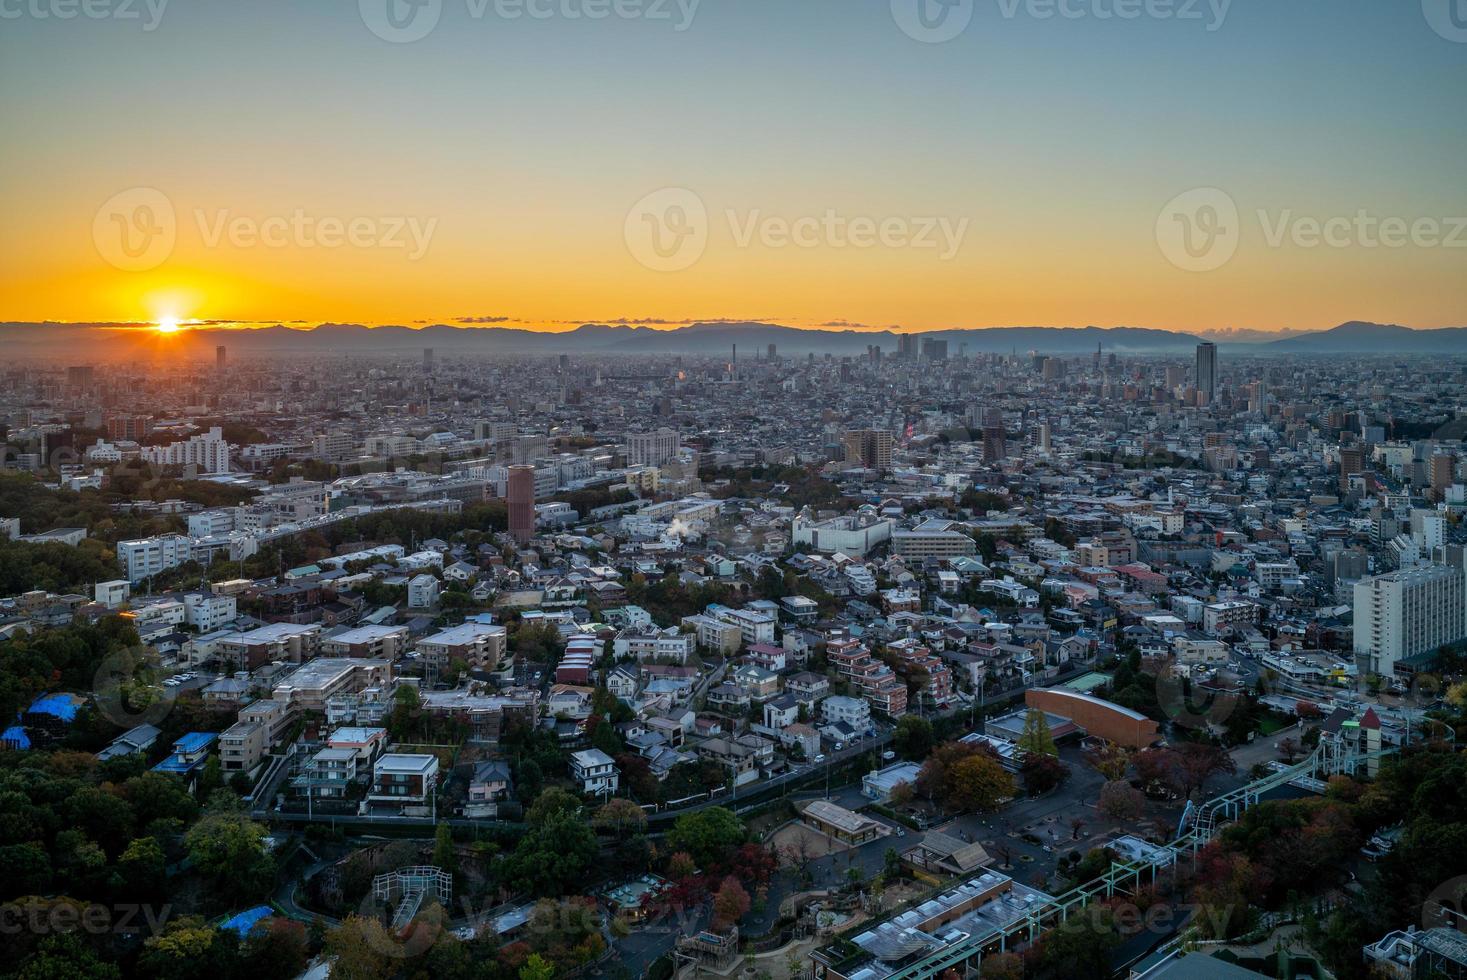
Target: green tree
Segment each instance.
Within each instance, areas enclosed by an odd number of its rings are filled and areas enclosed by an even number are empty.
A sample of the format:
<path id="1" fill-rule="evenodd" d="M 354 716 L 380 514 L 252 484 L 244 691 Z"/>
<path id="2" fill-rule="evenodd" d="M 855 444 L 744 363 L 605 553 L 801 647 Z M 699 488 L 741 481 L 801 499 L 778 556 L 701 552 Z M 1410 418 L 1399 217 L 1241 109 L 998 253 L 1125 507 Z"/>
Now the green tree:
<path id="1" fill-rule="evenodd" d="M 1029 755 L 1045 755 L 1058 756 L 1058 751 L 1047 722 L 1044 712 L 1030 708 L 1026 714 L 1023 729 L 1017 745 L 1022 752 Z"/>
<path id="2" fill-rule="evenodd" d="M 185 845 L 195 868 L 228 897 L 235 900 L 255 899 L 265 895 L 273 883 L 274 864 L 264 845 L 265 829 L 241 812 L 221 812 L 208 813 L 185 835 Z"/>
<path id="3" fill-rule="evenodd" d="M 440 821 L 436 829 L 432 863 L 450 875 L 457 875 L 457 856 L 451 826 L 445 821 Z"/>
<path id="4" fill-rule="evenodd" d="M 935 743 L 933 728 L 929 720 L 913 715 L 905 715 L 899 719 L 893 734 L 893 747 L 899 756 L 908 760 L 924 759 L 931 751 Z"/>
<path id="5" fill-rule="evenodd" d="M 552 786 L 544 789 L 535 800 L 526 815 L 526 821 L 532 826 L 541 826 L 555 816 L 576 814 L 580 808 L 580 801 L 571 793 L 560 787 Z"/>
<path id="6" fill-rule="evenodd" d="M 398 943 L 378 921 L 352 914 L 339 925 L 329 931 L 326 936 L 324 950 L 332 959 L 332 976 L 347 980 L 387 980 L 395 974 L 400 963 L 392 954 L 400 948 Z"/>
<path id="7" fill-rule="evenodd" d="M 957 810 L 974 811 L 989 811 L 997 808 L 1002 800 L 1013 797 L 1015 792 L 1014 781 L 998 760 L 985 753 L 980 753 L 961 760 L 952 767 L 951 783 L 948 796 L 948 804 Z"/>
<path id="8" fill-rule="evenodd" d="M 556 970 L 553 964 L 537 953 L 532 953 L 518 972 L 519 980 L 553 980 Z"/>
<path id="9" fill-rule="evenodd" d="M 599 830 L 608 830 L 620 839 L 632 834 L 644 832 L 647 826 L 647 816 L 640 806 L 628 799 L 617 798 L 610 800 L 596 811 L 592 819 L 592 825 Z"/>
<path id="10" fill-rule="evenodd" d="M 711 807 L 678 817 L 667 837 L 669 850 L 685 852 L 692 856 L 700 869 L 707 870 L 726 862 L 734 849 L 746 841 L 747 834 L 743 824 L 733 812 L 723 807 Z"/>
<path id="11" fill-rule="evenodd" d="M 572 812 L 557 812 L 531 828 L 520 840 L 512 854 L 503 859 L 502 880 L 511 880 L 538 896 L 556 896 L 574 892 L 583 885 L 599 856 L 599 846 L 594 832 Z"/>
<path id="12" fill-rule="evenodd" d="M 19 980 L 121 980 L 121 971 L 115 964 L 103 961 L 84 943 L 80 933 L 71 932 L 44 937 L 35 952 L 26 960 L 16 975 Z"/>

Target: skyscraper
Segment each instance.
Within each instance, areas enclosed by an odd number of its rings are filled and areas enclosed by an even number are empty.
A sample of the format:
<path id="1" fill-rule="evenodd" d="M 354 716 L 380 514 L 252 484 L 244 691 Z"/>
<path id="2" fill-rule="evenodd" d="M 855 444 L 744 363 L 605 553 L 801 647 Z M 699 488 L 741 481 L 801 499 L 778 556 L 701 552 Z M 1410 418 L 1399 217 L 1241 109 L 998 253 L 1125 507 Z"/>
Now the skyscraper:
<path id="1" fill-rule="evenodd" d="M 1217 347 L 1213 342 L 1203 342 L 1196 347 L 1195 379 L 1200 404 L 1211 404 L 1216 400 L 1217 378 Z"/>
<path id="2" fill-rule="evenodd" d="M 847 430 L 842 439 L 846 461 L 851 462 L 860 462 L 864 468 L 881 471 L 890 471 L 892 464 L 893 440 L 891 432 L 884 430 L 865 429 L 861 430 Z"/>
<path id="3" fill-rule="evenodd" d="M 216 369 L 219 373 L 223 373 L 226 369 L 227 365 L 227 349 L 225 345 L 218 345 L 216 348 Z"/>
<path id="4" fill-rule="evenodd" d="M 1007 450 L 1006 443 L 1006 432 L 1002 425 L 985 425 L 983 432 L 983 450 L 984 460 L 991 463 L 1000 462 L 1006 457 Z"/>
<path id="5" fill-rule="evenodd" d="M 535 471 L 533 466 L 517 465 L 509 467 L 506 491 L 509 532 L 517 544 L 525 544 L 533 539 L 535 526 Z"/>
<path id="6" fill-rule="evenodd" d="M 432 372 L 434 368 L 434 349 L 430 347 L 423 349 L 423 367 L 425 372 Z"/>
<path id="7" fill-rule="evenodd" d="M 1348 446 L 1340 448 L 1340 464 L 1339 485 L 1342 493 L 1348 492 L 1351 475 L 1364 472 L 1364 452 L 1359 446 Z"/>

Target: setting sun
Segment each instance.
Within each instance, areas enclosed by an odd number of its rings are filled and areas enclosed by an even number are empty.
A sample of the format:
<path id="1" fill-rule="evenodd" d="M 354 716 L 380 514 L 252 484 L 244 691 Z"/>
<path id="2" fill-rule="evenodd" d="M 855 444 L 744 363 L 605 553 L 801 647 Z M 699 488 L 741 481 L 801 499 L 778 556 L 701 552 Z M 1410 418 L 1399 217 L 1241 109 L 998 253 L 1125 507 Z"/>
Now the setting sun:
<path id="1" fill-rule="evenodd" d="M 156 326 L 156 330 L 161 333 L 170 334 L 180 331 L 180 325 L 178 320 L 174 318 L 164 318 L 159 321 Z"/>

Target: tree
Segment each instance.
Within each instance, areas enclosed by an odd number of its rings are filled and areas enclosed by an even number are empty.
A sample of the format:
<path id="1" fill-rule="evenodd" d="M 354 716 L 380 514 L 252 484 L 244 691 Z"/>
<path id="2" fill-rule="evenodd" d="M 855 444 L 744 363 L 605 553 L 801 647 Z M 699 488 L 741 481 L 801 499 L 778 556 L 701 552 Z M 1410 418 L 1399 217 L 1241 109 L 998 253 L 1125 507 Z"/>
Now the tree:
<path id="1" fill-rule="evenodd" d="M 599 848 L 594 832 L 573 813 L 557 812 L 537 826 L 533 826 L 519 841 L 513 853 L 504 859 L 505 869 L 501 880 L 514 880 L 539 896 L 562 895 L 572 891 L 584 881 L 599 856 Z"/>
<path id="2" fill-rule="evenodd" d="M 995 758 L 986 754 L 976 754 L 958 762 L 953 768 L 947 802 L 956 809 L 972 811 L 986 811 L 996 809 L 1001 801 L 1014 795 L 1015 789 L 1012 777 Z"/>
<path id="3" fill-rule="evenodd" d="M 245 966 L 244 975 L 262 977 L 293 977 L 301 975 L 308 965 L 309 945 L 305 927 L 301 923 L 279 918 L 271 918 L 255 928 L 245 940 L 243 951 Z"/>
<path id="4" fill-rule="evenodd" d="M 975 755 L 986 752 L 991 755 L 991 751 L 969 742 L 951 741 L 940 745 L 933 749 L 919 772 L 914 789 L 927 799 L 946 805 L 951 790 L 952 770 L 958 762 Z"/>
<path id="5" fill-rule="evenodd" d="M 1031 796 L 1037 796 L 1056 788 L 1069 778 L 1069 768 L 1055 756 L 1044 754 L 1026 755 L 1021 771 L 1026 792 Z"/>
<path id="6" fill-rule="evenodd" d="M 1112 973 L 1109 961 L 1111 954 L 1120 943 L 1120 937 L 1114 929 L 1112 916 L 1109 910 L 1100 906 L 1092 906 L 1082 915 L 1076 916 L 1047 933 L 1041 942 L 1040 961 L 1053 975 L 1080 980 L 1109 980 Z"/>
<path id="7" fill-rule="evenodd" d="M 615 798 L 608 801 L 596 811 L 592 818 L 592 826 L 599 830 L 610 831 L 620 840 L 629 835 L 644 832 L 647 826 L 647 816 L 640 806 L 630 800 L 622 798 Z"/>
<path id="8" fill-rule="evenodd" d="M 253 899 L 263 896 L 273 883 L 274 864 L 264 845 L 265 830 L 261 825 L 250 821 L 242 812 L 213 812 L 204 817 L 185 835 L 185 844 L 195 868 L 202 874 L 214 881 L 215 886 L 231 899 Z"/>
<path id="9" fill-rule="evenodd" d="M 722 931 L 736 924 L 750 909 L 751 901 L 748 894 L 736 878 L 729 876 L 723 882 L 714 897 L 713 905 L 714 911 L 714 929 Z"/>
<path id="10" fill-rule="evenodd" d="M 1058 751 L 1047 722 L 1044 712 L 1032 708 L 1026 713 L 1023 730 L 1016 746 L 1026 755 L 1040 754 L 1058 756 Z"/>
<path id="11" fill-rule="evenodd" d="M 119 859 L 118 866 L 129 892 L 137 897 L 155 897 L 161 893 L 166 871 L 165 855 L 158 841 L 152 837 L 140 837 L 131 841 Z"/>
<path id="12" fill-rule="evenodd" d="M 1195 793 L 1203 790 L 1212 777 L 1219 775 L 1230 775 L 1236 773 L 1236 762 L 1227 751 L 1217 746 L 1198 743 L 1185 743 L 1174 750 L 1178 758 L 1176 769 L 1183 797 L 1189 798 Z"/>
<path id="13" fill-rule="evenodd" d="M 1106 741 L 1100 746 L 1086 753 L 1086 760 L 1109 781 L 1123 780 L 1130 767 L 1133 753 L 1128 749 L 1115 743 Z"/>
<path id="14" fill-rule="evenodd" d="M 197 976 L 227 975 L 237 946 L 232 935 L 227 939 L 200 917 L 184 916 L 168 922 L 161 933 L 147 938 L 137 966 L 143 975 L 164 980 L 189 980 Z"/>
<path id="15" fill-rule="evenodd" d="M 1023 960 L 1018 954 L 1010 953 L 1004 953 L 983 958 L 981 968 L 981 977 L 985 980 L 1024 980 L 1024 965 Z"/>
<path id="16" fill-rule="evenodd" d="M 1138 820 L 1144 811 L 1144 795 L 1122 779 L 1105 782 L 1099 794 L 1097 806 L 1102 814 L 1117 821 L 1128 822 Z"/>
<path id="17" fill-rule="evenodd" d="M 451 876 L 457 876 L 457 856 L 451 826 L 445 821 L 439 821 L 435 833 L 435 843 L 432 860 L 433 865 L 438 867 Z"/>
<path id="18" fill-rule="evenodd" d="M 910 760 L 924 759 L 935 745 L 932 723 L 926 719 L 913 715 L 905 715 L 899 719 L 893 734 L 893 748 L 900 757 Z"/>
<path id="19" fill-rule="evenodd" d="M 883 874 L 888 881 L 894 881 L 900 876 L 902 868 L 900 853 L 894 848 L 887 848 L 884 854 L 883 862 Z"/>
<path id="20" fill-rule="evenodd" d="M 121 972 L 116 965 L 99 959 L 84 942 L 80 933 L 69 932 L 47 936 L 41 940 L 35 953 L 26 960 L 16 975 L 19 980 L 120 980 Z"/>
<path id="21" fill-rule="evenodd" d="M 396 972 L 400 961 L 392 955 L 399 945 L 379 921 L 353 914 L 326 934 L 325 951 L 332 960 L 332 976 L 347 980 L 387 980 Z"/>
<path id="22" fill-rule="evenodd" d="M 541 792 L 526 814 L 526 821 L 532 826 L 541 826 L 554 816 L 576 814 L 580 808 L 580 802 L 573 794 L 559 787 L 551 786 Z"/>
<path id="23" fill-rule="evenodd" d="M 556 967 L 538 953 L 532 953 L 518 972 L 519 980 L 553 980 L 556 973 Z"/>
<path id="24" fill-rule="evenodd" d="M 746 831 L 741 821 L 732 811 L 722 807 L 712 807 L 678 817 L 667 837 L 667 845 L 675 851 L 684 851 L 691 855 L 699 867 L 705 871 L 725 863 L 734 849 L 746 840 Z"/>

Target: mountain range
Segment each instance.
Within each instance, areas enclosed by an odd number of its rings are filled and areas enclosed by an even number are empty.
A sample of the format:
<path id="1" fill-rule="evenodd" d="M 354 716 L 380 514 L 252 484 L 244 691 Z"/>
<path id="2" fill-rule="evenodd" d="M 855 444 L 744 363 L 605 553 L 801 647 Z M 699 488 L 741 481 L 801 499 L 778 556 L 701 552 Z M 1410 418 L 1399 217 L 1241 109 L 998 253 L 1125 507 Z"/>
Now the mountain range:
<path id="1" fill-rule="evenodd" d="M 204 325 L 165 337 L 138 324 L 0 323 L 0 341 L 12 356 L 75 356 L 83 348 L 92 357 L 144 357 L 167 353 L 206 357 L 220 343 L 236 354 L 400 353 L 430 347 L 443 353 L 532 355 L 575 354 L 680 354 L 698 356 L 732 356 L 736 344 L 746 358 L 762 355 L 771 343 L 784 356 L 863 354 L 871 344 L 889 353 L 897 350 L 901 334 L 894 331 L 805 329 L 771 323 L 716 321 L 660 330 L 643 326 L 588 323 L 568 332 L 552 333 L 517 328 L 439 324 L 418 328 L 331 323 L 301 329 L 280 325 L 241 330 Z M 1123 354 L 1185 354 L 1203 339 L 1196 335 L 1148 328 L 1005 327 L 926 331 L 915 336 L 948 342 L 949 355 L 1024 352 L 1073 355 L 1102 351 Z M 1404 326 L 1353 321 L 1322 332 L 1294 334 L 1266 342 L 1230 342 L 1220 334 L 1222 350 L 1243 354 L 1467 354 L 1467 328 L 1416 330 Z"/>

